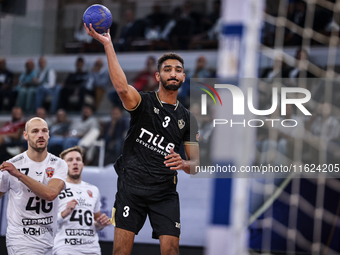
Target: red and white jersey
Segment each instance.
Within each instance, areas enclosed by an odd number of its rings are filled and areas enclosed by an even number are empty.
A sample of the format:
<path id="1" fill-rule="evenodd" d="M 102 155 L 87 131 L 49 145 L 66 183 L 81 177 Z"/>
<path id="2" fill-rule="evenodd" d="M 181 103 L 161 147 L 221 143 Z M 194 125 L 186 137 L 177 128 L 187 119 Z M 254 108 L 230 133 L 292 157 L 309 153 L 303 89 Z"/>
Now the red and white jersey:
<path id="1" fill-rule="evenodd" d="M 58 228 L 54 243 L 53 254 L 61 255 L 70 254 L 89 254 L 93 255 L 97 254 L 100 255 L 101 253 L 100 247 L 98 242 L 99 238 L 95 226 L 94 213 L 99 212 L 101 207 L 100 194 L 97 187 L 86 182 L 82 181 L 81 183 L 77 184 L 66 182 L 66 189 L 61 192 L 59 196 Z M 68 202 L 73 199 L 76 199 L 78 203 L 72 213 L 63 219 L 61 216 L 61 212 L 65 210 Z"/>
<path id="2" fill-rule="evenodd" d="M 7 246 L 22 245 L 35 248 L 44 247 L 44 248 L 53 247 L 54 238 L 56 231 L 58 207 L 58 198 L 53 201 L 47 201 L 38 197 L 23 183 L 17 178 L 4 171 L 0 180 L 0 192 L 8 192 L 8 198 L 7 215 L 8 225 L 6 235 L 6 242 Z M 66 179 L 68 168 L 65 161 L 49 153 L 45 159 L 41 162 L 37 162 L 33 161 L 28 157 L 26 151 L 7 161 L 14 165 L 17 169 L 35 180 L 47 185 L 50 180 L 55 178 L 63 180 L 66 184 Z"/>

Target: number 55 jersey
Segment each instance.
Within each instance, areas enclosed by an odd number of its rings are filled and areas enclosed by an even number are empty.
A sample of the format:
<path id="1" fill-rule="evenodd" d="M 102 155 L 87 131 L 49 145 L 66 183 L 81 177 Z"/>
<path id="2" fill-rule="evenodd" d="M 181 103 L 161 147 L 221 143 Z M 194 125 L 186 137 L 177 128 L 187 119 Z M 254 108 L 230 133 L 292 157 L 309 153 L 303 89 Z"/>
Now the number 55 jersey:
<path id="1" fill-rule="evenodd" d="M 57 198 L 53 201 L 47 201 L 38 197 L 23 183 L 17 178 L 4 171 L 0 183 L 0 192 L 8 192 L 8 198 L 7 215 L 8 225 L 6 235 L 6 242 L 7 246 L 23 245 L 34 248 L 40 247 L 45 248 L 49 248 L 53 247 L 53 242 L 56 230 L 57 216 L 58 211 L 57 204 Z M 28 157 L 26 152 L 24 152 L 7 161 L 11 163 L 20 171 L 33 179 L 46 185 L 48 184 L 50 180 L 55 178 L 63 180 L 65 182 L 67 174 L 68 168 L 65 161 L 49 153 L 45 159 L 41 162 L 37 162 L 33 161 Z"/>
<path id="2" fill-rule="evenodd" d="M 77 184 L 66 182 L 66 189 L 61 192 L 59 196 L 58 224 L 58 228 L 54 244 L 53 254 L 61 255 L 72 254 L 89 254 L 94 255 L 96 254 L 101 255 L 100 247 L 98 241 L 98 236 L 95 227 L 94 213 L 100 212 L 101 204 L 99 191 L 97 187 L 86 182 L 82 181 L 81 183 Z M 76 199 L 78 203 L 75 208 L 67 217 L 63 218 L 61 216 L 61 212 L 65 210 L 68 202 L 74 199 Z"/>

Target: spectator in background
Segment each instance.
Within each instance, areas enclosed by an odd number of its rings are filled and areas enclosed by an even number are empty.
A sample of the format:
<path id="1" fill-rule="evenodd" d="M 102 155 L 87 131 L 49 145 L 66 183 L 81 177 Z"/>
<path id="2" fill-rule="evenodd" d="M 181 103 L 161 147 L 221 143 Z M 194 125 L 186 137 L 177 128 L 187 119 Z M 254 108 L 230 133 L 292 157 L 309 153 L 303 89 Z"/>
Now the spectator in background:
<path id="1" fill-rule="evenodd" d="M 223 27 L 222 20 L 222 18 L 219 18 L 211 28 L 199 34 L 195 35 L 191 38 L 191 42 L 190 49 L 199 48 L 217 48 L 217 43 L 221 32 Z"/>
<path id="2" fill-rule="evenodd" d="M 57 110 L 59 102 L 59 96 L 61 88 L 61 87 L 56 84 L 56 73 L 54 69 L 50 68 L 47 67 L 47 63 L 45 57 L 43 57 L 43 56 L 39 58 L 39 68 L 37 78 L 38 87 L 36 92 L 36 96 L 35 107 L 36 109 L 43 106 L 44 99 L 49 95 L 53 95 L 50 110 L 51 113 L 55 113 Z"/>
<path id="3" fill-rule="evenodd" d="M 263 82 L 260 82 L 258 86 L 258 103 L 259 109 L 266 109 L 270 108 L 270 104 L 272 100 L 272 87 L 274 86 L 275 82 L 281 82 L 286 81 L 288 80 L 283 78 L 288 78 L 289 69 L 282 55 L 278 55 L 274 58 L 273 65 L 273 66 L 264 69 L 262 72 L 260 76 Z M 261 127 L 258 131 L 262 130 L 262 128 Z"/>
<path id="4" fill-rule="evenodd" d="M 47 117 L 47 113 L 45 108 L 44 107 L 40 107 L 36 109 L 36 117 L 40 117 L 41 119 L 45 120 L 46 123 L 46 125 L 47 123 L 49 130 L 52 124 L 51 120 Z"/>
<path id="5" fill-rule="evenodd" d="M 158 87 L 158 83 L 155 75 L 157 71 L 156 63 L 156 59 L 152 56 L 149 56 L 146 61 L 146 65 L 144 69 L 140 71 L 137 75 L 133 80 L 133 85 L 136 89 L 138 91 L 155 91 Z M 112 90 L 108 93 L 108 97 L 114 108 L 115 107 L 117 106 L 123 108 L 121 101 L 116 91 Z"/>
<path id="6" fill-rule="evenodd" d="M 182 18 L 185 18 L 191 20 L 192 24 L 192 32 L 193 34 L 197 34 L 201 32 L 202 22 L 202 18 L 203 14 L 195 11 L 193 11 L 192 6 L 193 8 L 193 3 L 194 2 L 186 0 L 188 1 L 185 1 L 182 8 L 183 12 L 182 14 Z"/>
<path id="7" fill-rule="evenodd" d="M 93 67 L 90 73 L 89 74 L 89 82 L 87 86 L 86 86 L 88 91 L 94 91 L 95 101 L 94 105 L 97 110 L 99 106 L 103 97 L 111 82 L 110 79 L 108 71 L 104 66 L 104 61 L 100 58 L 98 58 L 95 62 Z"/>
<path id="8" fill-rule="evenodd" d="M 79 24 L 79 26 L 75 29 L 74 36 L 75 41 L 83 43 L 91 43 L 93 39 L 92 37 L 88 35 L 84 27 L 83 22 L 82 20 Z"/>
<path id="9" fill-rule="evenodd" d="M 92 107 L 88 105 L 84 105 L 82 109 L 82 113 L 81 120 L 76 120 L 71 123 L 67 137 L 63 140 L 63 148 L 64 150 L 71 147 L 78 145 L 82 147 L 82 148 L 86 150 L 92 145 L 94 141 L 96 141 L 100 134 L 100 127 L 97 118 L 93 115 L 93 111 Z"/>
<path id="10" fill-rule="evenodd" d="M 265 79 L 267 82 L 271 82 L 276 78 L 288 78 L 288 76 L 289 72 L 288 67 L 284 61 L 284 57 L 282 56 L 278 56 L 274 59 L 273 66 L 268 68 L 264 69 L 261 75 L 261 78 Z"/>
<path id="11" fill-rule="evenodd" d="M 143 19 L 137 20 L 135 17 L 135 12 L 131 9 L 127 9 L 125 12 L 125 18 L 126 24 L 122 27 L 118 42 L 115 46 L 116 49 L 120 51 L 126 51 L 131 50 L 131 42 L 136 39 L 139 38 L 144 38 L 144 33 L 146 25 L 146 23 Z"/>
<path id="12" fill-rule="evenodd" d="M 60 92 L 59 107 L 66 110 L 80 110 L 84 102 L 85 97 L 86 93 L 86 86 L 89 80 L 89 76 L 88 72 L 84 71 L 84 59 L 80 56 L 76 61 L 76 70 L 74 73 L 70 73 L 67 77 Z M 76 99 L 76 104 L 74 108 L 70 108 L 70 100 L 73 95 Z"/>
<path id="13" fill-rule="evenodd" d="M 170 19 L 165 26 L 162 32 L 161 31 L 160 39 L 167 41 L 170 43 L 172 48 L 175 49 L 187 49 L 193 33 L 193 26 L 194 26 L 193 22 L 190 18 L 186 17 L 182 17 L 182 12 L 183 14 L 181 7 L 176 7 L 173 11 Z"/>
<path id="14" fill-rule="evenodd" d="M 105 123 L 103 128 L 104 132 L 103 137 L 105 140 L 105 165 L 115 162 L 118 157 L 122 152 L 124 142 L 125 138 L 129 125 L 129 119 L 123 117 L 123 112 L 122 108 L 118 107 L 113 107 L 110 114 L 111 118 L 110 122 Z"/>
<path id="15" fill-rule="evenodd" d="M 179 90 L 178 96 L 178 100 L 186 107 L 189 107 L 190 86 L 190 79 L 193 78 L 200 78 L 198 79 L 208 78 L 212 76 L 212 72 L 207 68 L 207 61 L 205 56 L 202 55 L 198 57 L 196 61 L 196 65 L 194 70 L 191 70 L 187 73 L 185 82 L 184 82 Z"/>
<path id="16" fill-rule="evenodd" d="M 145 21 L 146 19 L 147 26 L 145 32 L 145 38 L 151 40 L 155 40 L 159 39 L 160 33 L 164 28 L 164 27 L 168 20 L 169 18 L 167 13 L 162 12 L 160 5 L 158 3 L 154 3 L 153 7 L 152 8 L 152 13 L 146 16 Z"/>
<path id="17" fill-rule="evenodd" d="M 92 147 L 94 142 L 97 140 L 100 135 L 100 126 L 97 118 L 93 115 L 93 111 L 92 106 L 84 105 L 82 111 L 81 120 L 76 119 L 71 123 L 67 132 L 66 136 L 53 136 L 50 142 L 49 148 L 54 151 L 56 151 L 60 149 L 64 150 L 77 145 L 81 147 L 85 152 Z M 85 158 L 90 161 L 93 159 Z"/>
<path id="18" fill-rule="evenodd" d="M 212 75 L 211 71 L 207 68 L 207 61 L 205 56 L 204 55 L 200 55 L 197 59 L 196 61 L 196 65 L 194 70 L 190 70 L 187 75 L 188 78 L 207 78 L 211 76 Z"/>
<path id="19" fill-rule="evenodd" d="M 213 3 L 213 11 L 205 17 L 203 18 L 202 23 L 202 27 L 203 31 L 206 31 L 212 28 L 216 23 L 220 17 L 221 7 L 221 1 L 219 0 L 215 0 Z"/>
<path id="20" fill-rule="evenodd" d="M 94 148 L 93 143 L 99 138 L 100 134 L 100 127 L 99 123 L 97 119 L 93 114 L 93 108 L 88 105 L 84 105 L 82 109 L 82 117 L 81 121 L 75 121 L 71 123 L 68 135 L 63 142 L 63 150 L 77 145 L 81 147 L 84 151 L 86 155 L 84 162 L 92 162 L 94 155 Z"/>
<path id="21" fill-rule="evenodd" d="M 23 111 L 26 112 L 34 112 L 36 88 L 38 84 L 36 83 L 37 73 L 34 69 L 35 69 L 35 65 L 33 60 L 31 59 L 30 59 L 26 62 L 25 67 L 26 71 L 19 76 L 19 83 L 17 88 L 18 90 L 18 95 L 16 103 L 16 106 L 20 106 Z"/>
<path id="22" fill-rule="evenodd" d="M 299 0 L 295 2 L 293 11 L 287 15 L 287 18 L 298 26 L 302 28 L 304 28 L 305 24 L 306 14 L 306 2 L 301 0 Z M 301 35 L 296 33 L 298 31 L 294 28 L 291 30 L 286 30 L 285 41 L 287 46 L 288 45 L 298 46 L 302 44 L 302 39 Z"/>
<path id="23" fill-rule="evenodd" d="M 313 114 L 307 123 L 306 126 L 307 131 L 306 136 L 306 142 L 310 145 L 309 147 L 310 159 L 313 164 L 326 163 L 327 162 L 320 162 L 320 150 L 326 150 L 323 145 L 327 144 L 327 149 L 331 141 L 339 139 L 340 129 L 340 125 L 339 121 L 332 113 L 332 105 L 327 102 L 326 103 L 320 104 L 317 109 L 317 114 Z M 327 158 L 334 152 L 324 151 L 323 152 L 327 153 L 326 158 Z"/>
<path id="24" fill-rule="evenodd" d="M 275 165 L 282 165 L 284 166 L 288 164 L 288 160 L 293 160 L 294 154 L 294 146 L 298 139 L 303 139 L 304 135 L 304 121 L 302 117 L 295 114 L 295 110 L 294 105 L 290 104 L 286 104 L 286 115 L 281 117 L 279 121 L 273 125 L 277 131 L 277 137 L 270 134 L 268 135 L 267 139 L 263 139 L 262 143 L 260 147 L 261 152 L 261 164 L 271 163 L 271 159 L 269 157 L 269 153 L 272 149 L 276 150 L 276 153 L 274 161 Z M 280 123 L 285 119 L 286 126 L 280 125 Z M 298 123 L 295 127 L 294 124 L 297 122 Z"/>
<path id="25" fill-rule="evenodd" d="M 268 22 L 263 21 L 265 22 L 262 22 L 261 41 L 264 45 L 272 47 L 274 46 L 275 38 L 276 25 Z M 264 13 L 274 17 L 278 17 L 278 12 L 280 0 L 272 0 L 270 1 L 266 1 Z M 290 4 L 289 2 L 287 9 L 288 7 L 288 11 L 289 13 Z"/>
<path id="26" fill-rule="evenodd" d="M 212 137 L 214 129 L 212 120 L 214 115 L 212 111 L 211 112 L 211 107 L 208 106 L 207 110 L 208 114 L 206 115 L 201 115 L 201 108 L 200 104 L 196 103 L 194 103 L 190 105 L 190 112 L 194 115 L 197 120 L 199 130 L 200 158 L 200 163 L 202 166 L 206 166 L 211 165 L 211 149 Z"/>
<path id="27" fill-rule="evenodd" d="M 14 107 L 11 112 L 11 121 L 7 122 L 1 127 L 0 132 L 0 145 L 1 145 L 5 143 L 9 143 L 19 141 L 22 136 L 25 126 L 26 121 L 23 118 L 23 113 L 21 108 L 19 107 Z"/>
<path id="28" fill-rule="evenodd" d="M 13 152 L 7 150 L 11 147 L 17 149 L 19 148 L 16 146 L 20 146 L 23 142 L 21 138 L 22 138 L 23 132 L 24 131 L 26 122 L 23 117 L 23 113 L 21 108 L 19 107 L 13 107 L 12 111 L 11 112 L 11 121 L 6 122 L 0 129 L 0 161 L 2 162 L 15 155 L 19 152 L 20 154 L 20 150 L 16 150 L 12 153 Z"/>
<path id="29" fill-rule="evenodd" d="M 63 138 L 67 136 L 69 130 L 70 124 L 71 123 L 67 120 L 67 116 L 65 110 L 61 109 L 57 110 L 56 119 L 52 124 L 49 130 L 50 138 L 48 146 L 48 151 L 53 154 L 55 155 L 59 155 L 62 151 L 63 149 L 62 144 Z"/>
<path id="30" fill-rule="evenodd" d="M 300 78 L 313 78 L 314 76 L 309 72 L 307 68 L 308 66 L 309 56 L 306 50 L 302 49 L 298 49 L 296 52 L 295 59 L 296 59 L 295 66 L 288 71 L 288 82 L 287 86 L 297 86 L 297 79 Z"/>
<path id="31" fill-rule="evenodd" d="M 194 35 L 192 36 L 190 44 L 190 49 L 213 48 L 217 48 L 217 47 L 219 36 L 223 26 L 221 17 L 220 16 L 221 2 L 219 1 L 214 1 L 213 6 L 213 11 L 209 15 L 202 18 L 201 25 L 201 29 L 196 31 Z"/>
<path id="32" fill-rule="evenodd" d="M 171 16 L 167 23 L 165 24 L 164 28 L 161 33 L 160 36 L 161 39 L 169 41 L 170 39 L 170 35 L 172 30 L 175 26 L 178 19 L 179 21 L 181 13 L 181 9 L 180 7 L 176 7 L 172 12 Z"/>
<path id="33" fill-rule="evenodd" d="M 137 90 L 138 91 L 155 91 L 158 87 L 158 83 L 155 75 L 157 71 L 156 63 L 156 59 L 152 56 L 149 56 L 146 61 L 146 64 L 143 70 L 141 70 L 133 80 L 133 85 Z"/>
<path id="34" fill-rule="evenodd" d="M 136 89 L 138 91 L 155 91 L 158 87 L 158 83 L 155 75 L 157 71 L 156 60 L 153 56 L 149 56 L 146 61 L 146 64 L 143 70 L 140 71 L 133 80 L 133 84 L 132 84 Z M 113 89 L 108 93 L 108 97 L 113 106 L 114 107 L 118 107 L 123 108 L 123 106 L 117 92 Z"/>
<path id="35" fill-rule="evenodd" d="M 4 106 L 4 109 L 9 110 L 13 108 L 15 101 L 16 92 L 13 89 L 13 74 L 6 67 L 6 60 L 4 59 L 0 59 L 0 111 L 4 105 L 5 107 L 5 98 L 7 103 L 5 108 Z"/>

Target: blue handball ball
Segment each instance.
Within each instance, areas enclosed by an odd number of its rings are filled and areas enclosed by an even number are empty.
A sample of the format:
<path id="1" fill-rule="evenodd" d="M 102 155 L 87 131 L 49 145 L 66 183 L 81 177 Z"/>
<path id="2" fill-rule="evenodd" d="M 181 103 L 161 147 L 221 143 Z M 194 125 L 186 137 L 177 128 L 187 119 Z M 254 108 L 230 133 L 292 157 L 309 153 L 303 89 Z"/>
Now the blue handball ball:
<path id="1" fill-rule="evenodd" d="M 93 4 L 95 5 L 92 5 L 86 9 L 83 15 L 83 22 L 86 23 L 87 27 L 90 27 L 90 23 L 91 23 L 93 28 L 99 33 L 102 34 L 102 33 L 106 33 L 112 24 L 112 16 L 110 10 L 106 7 L 102 5 L 98 4 Z"/>

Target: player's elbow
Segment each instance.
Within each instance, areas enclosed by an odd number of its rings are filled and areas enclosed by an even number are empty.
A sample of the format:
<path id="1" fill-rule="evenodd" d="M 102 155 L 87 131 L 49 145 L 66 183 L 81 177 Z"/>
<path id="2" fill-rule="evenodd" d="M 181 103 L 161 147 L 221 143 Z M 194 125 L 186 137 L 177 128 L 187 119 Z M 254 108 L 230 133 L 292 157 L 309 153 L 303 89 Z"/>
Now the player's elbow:
<path id="1" fill-rule="evenodd" d="M 56 198 L 59 194 L 58 192 L 52 191 L 46 194 L 44 199 L 48 201 L 53 201 L 55 198 L 56 200 Z"/>
<path id="2" fill-rule="evenodd" d="M 126 87 L 119 87 L 121 88 L 116 88 L 116 90 L 118 94 L 121 98 L 122 95 L 123 97 L 128 94 L 128 88 Z"/>

